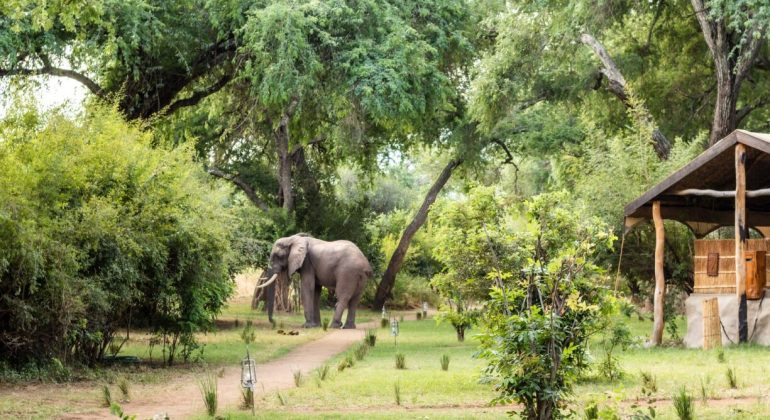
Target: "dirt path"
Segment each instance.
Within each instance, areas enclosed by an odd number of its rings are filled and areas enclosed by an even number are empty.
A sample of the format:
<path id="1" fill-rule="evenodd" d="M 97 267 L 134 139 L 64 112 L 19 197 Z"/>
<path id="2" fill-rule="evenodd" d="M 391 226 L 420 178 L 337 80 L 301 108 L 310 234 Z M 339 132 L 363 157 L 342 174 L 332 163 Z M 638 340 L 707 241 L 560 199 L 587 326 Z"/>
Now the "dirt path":
<path id="1" fill-rule="evenodd" d="M 258 385 L 255 391 L 256 395 L 294 387 L 293 372 L 299 370 L 305 375 L 321 365 L 330 358 L 346 350 L 353 344 L 362 340 L 367 327 L 371 328 L 375 324 L 359 324 L 357 330 L 335 330 L 317 340 L 299 346 L 286 355 L 274 360 L 257 366 Z M 188 376 L 185 381 L 173 381 L 155 389 L 153 393 L 137 398 L 133 401 L 122 405 L 124 412 L 131 415 L 137 415 L 138 419 L 152 418 L 157 415 L 167 414 L 173 420 L 187 418 L 204 413 L 205 409 L 197 381 L 190 381 Z M 224 375 L 218 378 L 219 411 L 235 407 L 241 402 L 240 366 L 229 366 L 224 368 Z M 72 419 L 95 419 L 114 418 L 105 407 L 88 412 L 67 415 L 61 418 Z"/>

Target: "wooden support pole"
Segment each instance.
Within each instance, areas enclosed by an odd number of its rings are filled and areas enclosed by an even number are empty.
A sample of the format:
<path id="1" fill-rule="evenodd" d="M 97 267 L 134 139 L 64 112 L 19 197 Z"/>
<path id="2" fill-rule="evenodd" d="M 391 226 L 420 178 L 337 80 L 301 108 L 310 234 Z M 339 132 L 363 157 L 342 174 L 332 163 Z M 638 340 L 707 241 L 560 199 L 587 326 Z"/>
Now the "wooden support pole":
<path id="1" fill-rule="evenodd" d="M 706 350 L 722 346 L 722 339 L 720 325 L 719 307 L 717 298 L 709 298 L 711 299 L 706 299 L 702 302 L 703 320 L 703 348 Z"/>
<path id="2" fill-rule="evenodd" d="M 735 178 L 736 182 L 735 189 L 735 260 L 736 282 L 736 293 L 739 301 L 738 320 L 738 334 L 739 342 L 746 342 L 748 338 L 747 304 L 746 293 L 746 280 L 745 259 L 744 254 L 748 237 L 748 231 L 746 225 L 746 171 L 745 171 L 747 155 L 745 145 L 738 143 L 735 149 Z"/>
<path id="3" fill-rule="evenodd" d="M 664 307 L 666 288 L 664 272 L 665 231 L 659 201 L 654 201 L 653 204 L 652 212 L 656 235 L 655 258 L 655 281 L 654 304 L 654 318 L 653 329 L 651 339 L 651 344 L 657 346 L 662 343 L 664 324 Z"/>

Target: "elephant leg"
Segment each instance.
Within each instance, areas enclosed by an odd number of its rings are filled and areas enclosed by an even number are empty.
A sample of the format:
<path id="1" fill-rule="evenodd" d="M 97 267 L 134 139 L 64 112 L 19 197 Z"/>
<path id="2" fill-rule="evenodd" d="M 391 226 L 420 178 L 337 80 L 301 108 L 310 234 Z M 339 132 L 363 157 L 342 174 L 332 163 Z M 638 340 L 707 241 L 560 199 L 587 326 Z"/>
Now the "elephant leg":
<path id="1" fill-rule="evenodd" d="M 348 306 L 349 302 L 349 297 L 338 296 L 337 302 L 335 306 L 335 311 L 332 324 L 331 325 L 332 328 L 339 328 L 343 326 L 341 320 L 343 312 Z"/>
<path id="2" fill-rule="evenodd" d="M 343 328 L 348 329 L 356 329 L 355 319 L 356 313 L 356 309 L 361 297 L 361 293 L 356 293 L 350 300 L 348 306 L 348 311 L 345 324 Z"/>
<path id="3" fill-rule="evenodd" d="M 320 323 L 314 321 L 314 311 L 315 277 L 310 273 L 302 273 L 301 290 L 301 294 L 303 309 L 305 320 L 304 328 L 318 327 Z"/>
<path id="4" fill-rule="evenodd" d="M 314 291 L 313 310 L 314 308 L 313 317 L 313 322 L 319 325 L 321 321 L 320 310 L 320 301 L 321 293 L 322 289 L 320 285 L 316 285 Z"/>

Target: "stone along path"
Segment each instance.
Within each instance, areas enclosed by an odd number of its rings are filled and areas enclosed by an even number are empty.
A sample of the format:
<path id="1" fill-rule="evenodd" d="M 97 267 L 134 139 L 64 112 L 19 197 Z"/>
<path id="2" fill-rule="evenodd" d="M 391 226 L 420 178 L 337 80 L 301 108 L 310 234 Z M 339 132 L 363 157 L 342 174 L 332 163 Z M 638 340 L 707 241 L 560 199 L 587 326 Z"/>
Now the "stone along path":
<path id="1" fill-rule="evenodd" d="M 374 323 L 359 325 L 357 330 L 334 330 L 321 338 L 299 346 L 284 356 L 257 366 L 257 385 L 255 395 L 267 393 L 294 387 L 293 372 L 299 370 L 305 376 L 332 357 L 346 350 L 355 343 L 363 340 L 366 328 L 372 328 Z M 136 415 L 138 419 L 147 419 L 159 415 L 167 414 L 172 420 L 189 418 L 204 413 L 205 409 L 196 376 L 187 375 L 182 379 L 176 380 L 160 385 L 153 385 L 153 392 L 143 396 L 139 399 L 121 405 L 127 415 Z M 218 378 L 219 412 L 236 407 L 241 403 L 240 365 L 224 367 L 224 376 Z M 85 413 L 69 414 L 62 417 L 68 419 L 93 419 L 114 418 L 105 407 Z"/>

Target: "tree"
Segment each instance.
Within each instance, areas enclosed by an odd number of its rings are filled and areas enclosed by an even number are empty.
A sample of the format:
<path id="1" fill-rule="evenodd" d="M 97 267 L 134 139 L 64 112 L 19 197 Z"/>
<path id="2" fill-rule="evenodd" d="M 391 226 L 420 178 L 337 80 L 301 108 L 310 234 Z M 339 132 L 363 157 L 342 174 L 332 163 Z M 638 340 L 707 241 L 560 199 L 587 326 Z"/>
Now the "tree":
<path id="1" fill-rule="evenodd" d="M 716 79 L 716 98 L 714 106 L 714 115 L 708 145 L 712 145 L 732 132 L 745 117 L 756 108 L 766 106 L 769 98 L 761 98 L 738 111 L 737 107 L 740 97 L 741 85 L 761 57 L 767 62 L 767 58 L 761 55 L 762 47 L 766 42 L 767 31 L 770 24 L 770 9 L 766 6 L 761 6 L 749 1 L 715 1 L 691 0 L 692 6 L 703 36 L 713 60 Z"/>

